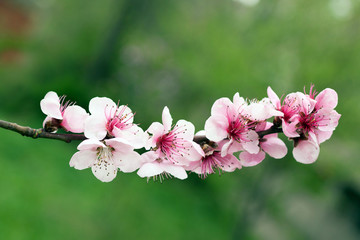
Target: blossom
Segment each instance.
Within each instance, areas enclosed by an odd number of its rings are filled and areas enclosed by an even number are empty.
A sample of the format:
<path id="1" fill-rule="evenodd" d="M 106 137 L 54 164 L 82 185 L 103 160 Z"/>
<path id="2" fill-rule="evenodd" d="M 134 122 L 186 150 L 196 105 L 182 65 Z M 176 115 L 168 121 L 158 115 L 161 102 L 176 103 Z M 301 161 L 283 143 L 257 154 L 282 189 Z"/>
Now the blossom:
<path id="1" fill-rule="evenodd" d="M 259 141 L 259 146 L 261 150 L 255 154 L 250 153 L 245 150 L 239 154 L 239 158 L 242 165 L 247 167 L 254 166 L 258 164 L 263 161 L 265 157 L 265 153 L 269 154 L 272 157 L 278 159 L 283 158 L 287 153 L 287 148 L 285 144 L 282 140 L 278 138 L 278 133 L 272 133 L 274 134 L 269 134 L 262 137 Z M 267 130 L 271 128 L 273 124 L 268 122 L 262 122 L 256 126 L 256 132 Z"/>
<path id="2" fill-rule="evenodd" d="M 310 93 L 306 95 L 309 100 L 307 104 L 302 104 L 297 117 L 297 126 L 296 124 L 297 131 L 300 135 L 300 139 L 295 139 L 295 145 L 293 152 L 294 157 L 298 162 L 305 163 L 313 163 L 317 159 L 320 150 L 319 145 L 330 138 L 337 125 L 341 115 L 337 113 L 334 109 L 336 107 L 338 99 L 337 94 L 333 89 L 328 88 L 324 90 L 317 95 L 313 90 L 313 86 L 311 86 Z"/>
<path id="3" fill-rule="evenodd" d="M 145 136 L 143 131 L 140 127 L 133 123 L 134 114 L 132 112 L 130 108 L 124 105 L 119 106 L 119 105 L 114 103 L 111 99 L 104 97 L 96 97 L 91 99 L 89 105 L 89 110 L 91 114 L 87 119 L 85 123 L 85 129 L 84 133 L 87 138 L 95 138 L 99 140 L 103 139 L 108 135 L 114 137 L 125 139 L 131 145 L 135 148 L 142 148 L 144 145 Z"/>
<path id="4" fill-rule="evenodd" d="M 45 96 L 40 102 L 40 106 L 43 113 L 47 115 L 43 123 L 43 127 L 48 131 L 56 131 L 58 127 L 61 127 L 67 131 L 70 131 L 76 133 L 80 133 L 84 131 L 84 124 L 88 114 L 84 109 L 79 106 L 73 104 L 68 101 L 65 102 L 65 96 L 59 98 L 56 92 L 50 91 Z"/>
<path id="5" fill-rule="evenodd" d="M 142 177 L 152 177 L 163 173 L 172 175 L 180 179 L 185 179 L 187 176 L 184 166 L 190 165 L 190 162 L 200 159 L 203 153 L 199 145 L 193 142 L 195 128 L 194 128 L 193 124 L 185 120 L 179 120 L 172 128 L 172 122 L 173 120 L 167 107 L 165 107 L 162 114 L 162 124 L 158 122 L 152 123 L 145 133 L 149 133 L 149 138 L 146 144 L 145 148 L 152 151 L 145 153 L 141 156 L 144 163 L 138 171 L 138 175 Z"/>
<path id="6" fill-rule="evenodd" d="M 282 124 L 282 128 L 285 135 L 290 138 L 299 137 L 296 126 L 298 122 L 298 114 L 302 105 L 309 105 L 314 104 L 314 101 L 308 98 L 302 93 L 298 92 L 289 94 L 281 101 L 275 92 L 269 86 L 267 90 L 269 99 L 276 109 L 282 112 L 284 116 L 280 117 Z"/>
<path id="7" fill-rule="evenodd" d="M 70 161 L 70 166 L 76 169 L 81 170 L 91 167 L 94 176 L 103 182 L 111 182 L 116 176 L 119 168 L 122 172 L 132 172 L 136 170 L 140 167 L 140 156 L 137 152 L 133 151 L 133 148 L 126 140 L 118 138 L 111 138 L 113 139 L 108 139 L 102 142 L 96 139 L 88 139 L 79 144 L 77 149 L 80 150 L 73 155 Z"/>
<path id="8" fill-rule="evenodd" d="M 201 144 L 204 154 L 201 159 L 197 161 L 191 162 L 189 166 L 185 168 L 198 174 L 203 178 L 207 177 L 208 174 L 213 174 L 216 170 L 228 172 L 232 172 L 242 167 L 238 159 L 234 155 L 230 153 L 224 156 L 221 156 L 221 150 L 222 146 L 227 142 L 223 140 L 218 144 L 214 142 L 209 142 Z"/>
<path id="9" fill-rule="evenodd" d="M 258 153 L 260 149 L 258 145 L 258 135 L 253 129 L 255 126 L 255 122 L 248 120 L 249 116 L 246 116 L 246 109 L 247 105 L 244 99 L 240 97 L 238 93 L 235 93 L 232 103 L 229 98 L 221 98 L 215 101 L 211 110 L 211 116 L 207 120 L 205 124 L 206 137 L 212 141 L 217 142 L 226 139 L 226 143 L 222 147 L 221 152 L 221 156 L 225 156 L 228 154 L 229 148 L 234 148 L 239 150 L 244 149 L 253 154 Z"/>

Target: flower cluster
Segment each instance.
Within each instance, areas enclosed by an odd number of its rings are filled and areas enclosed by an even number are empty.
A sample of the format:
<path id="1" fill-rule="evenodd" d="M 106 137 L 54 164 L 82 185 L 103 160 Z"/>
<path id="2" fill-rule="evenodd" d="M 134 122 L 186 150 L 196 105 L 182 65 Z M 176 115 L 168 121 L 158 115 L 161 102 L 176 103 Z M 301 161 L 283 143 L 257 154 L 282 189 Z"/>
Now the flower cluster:
<path id="1" fill-rule="evenodd" d="M 165 107 L 162 113 L 162 123 L 154 121 L 146 131 L 134 123 L 134 112 L 126 105 L 120 105 L 105 97 L 94 97 L 89 104 L 89 112 L 52 92 L 47 93 L 40 103 L 41 109 L 47 116 L 43 124 L 44 130 L 48 132 L 55 132 L 60 128 L 73 133 L 82 133 L 86 139 L 77 146 L 78 151 L 71 157 L 70 166 L 79 170 L 91 168 L 95 177 L 104 182 L 112 181 L 116 176 L 118 171 L 125 172 L 131 172 L 136 171 L 140 177 L 153 178 L 175 177 L 181 179 L 187 178 L 187 172 L 194 172 L 204 179 L 207 175 L 217 172 L 232 172 L 243 167 L 255 166 L 264 160 L 267 154 L 274 158 L 283 158 L 287 153 L 287 146 L 278 136 L 278 132 L 282 132 L 294 143 L 293 156 L 300 163 L 313 163 L 318 157 L 321 143 L 330 138 L 338 123 L 340 116 L 334 109 L 337 104 L 337 93 L 333 90 L 328 88 L 317 94 L 312 85 L 309 93 L 303 92 L 291 93 L 280 99 L 272 89 L 268 87 L 268 97 L 261 100 L 247 100 L 236 93 L 231 101 L 229 98 L 221 98 L 215 101 L 211 109 L 211 116 L 206 120 L 204 129 L 195 134 L 195 127 L 191 122 L 184 120 L 178 120 L 174 125 L 169 109 Z M 145 148 L 145 153 L 140 154 L 135 150 Z"/>

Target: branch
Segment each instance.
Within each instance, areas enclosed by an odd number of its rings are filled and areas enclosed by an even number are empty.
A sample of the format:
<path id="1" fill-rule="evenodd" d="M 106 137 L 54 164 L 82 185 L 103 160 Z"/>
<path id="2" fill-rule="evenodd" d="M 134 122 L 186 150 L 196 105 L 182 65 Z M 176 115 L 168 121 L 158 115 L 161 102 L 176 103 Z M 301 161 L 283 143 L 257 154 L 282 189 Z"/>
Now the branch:
<path id="1" fill-rule="evenodd" d="M 43 128 L 38 129 L 34 129 L 29 127 L 22 126 L 15 123 L 8 122 L 6 121 L 0 120 L 0 127 L 6 129 L 16 132 L 22 135 L 27 137 L 31 137 L 35 139 L 38 138 L 44 138 L 60 140 L 69 143 L 73 140 L 84 140 L 87 138 L 82 134 L 71 134 L 57 133 L 53 133 L 45 132 Z"/>
<path id="2" fill-rule="evenodd" d="M 15 123 L 8 122 L 6 121 L 0 120 L 0 128 L 2 128 L 10 130 L 18 133 L 22 135 L 27 137 L 31 137 L 35 139 L 38 138 L 43 138 L 60 140 L 69 143 L 74 140 L 84 140 L 87 138 L 82 134 L 73 134 L 59 133 L 55 133 L 45 132 L 43 128 L 38 129 L 34 129 L 29 127 L 22 126 Z M 282 132 L 282 129 L 274 126 L 272 126 L 272 127 L 266 130 L 257 132 L 260 138 L 264 136 L 269 134 L 278 133 Z M 199 144 L 204 143 L 208 143 L 211 141 L 205 137 L 207 136 L 201 135 L 198 136 L 194 136 L 194 141 Z"/>

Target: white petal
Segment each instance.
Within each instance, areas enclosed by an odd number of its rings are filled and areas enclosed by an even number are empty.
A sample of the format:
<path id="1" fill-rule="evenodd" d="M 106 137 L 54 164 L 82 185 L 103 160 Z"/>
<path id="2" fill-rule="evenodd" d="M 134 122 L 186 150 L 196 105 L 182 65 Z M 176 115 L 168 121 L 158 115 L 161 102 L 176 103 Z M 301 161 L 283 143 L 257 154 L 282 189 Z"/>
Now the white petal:
<path id="1" fill-rule="evenodd" d="M 120 152 L 115 152 L 117 151 L 113 152 L 113 159 L 117 167 L 123 172 L 133 172 L 138 169 L 140 168 L 140 167 L 143 163 L 140 159 L 140 155 L 136 152 L 135 151 L 131 151 L 126 153 Z"/>
<path id="2" fill-rule="evenodd" d="M 89 110 L 91 114 L 94 114 L 105 115 L 105 110 L 108 109 L 112 109 L 110 108 L 116 109 L 116 105 L 117 106 L 114 101 L 106 97 L 95 97 L 91 99 L 89 103 Z M 114 112 L 115 114 L 115 111 Z"/>
<path id="3" fill-rule="evenodd" d="M 115 127 L 113 130 L 113 133 L 115 137 L 121 138 L 125 139 L 128 143 L 136 149 L 143 148 L 145 145 L 146 140 L 147 142 L 148 135 L 144 133 L 144 132 L 141 128 L 136 125 L 133 125 L 131 128 L 122 130 Z"/>
<path id="4" fill-rule="evenodd" d="M 91 115 L 86 119 L 85 124 L 84 135 L 88 138 L 95 138 L 100 140 L 104 139 L 107 134 L 106 124 L 106 120 L 104 116 L 98 115 Z"/>
<path id="5" fill-rule="evenodd" d="M 104 144 L 97 139 L 87 139 L 83 141 L 78 145 L 77 149 L 81 151 L 84 150 L 91 150 L 95 151 L 98 147 L 107 147 Z"/>
<path id="6" fill-rule="evenodd" d="M 174 164 L 160 164 L 164 171 L 170 174 L 175 177 L 180 179 L 183 180 L 187 178 L 187 174 L 184 168 L 180 166 L 178 166 Z"/>
<path id="7" fill-rule="evenodd" d="M 92 171 L 95 177 L 99 179 L 100 181 L 105 182 L 109 182 L 113 180 L 116 177 L 117 173 L 117 167 L 112 163 L 101 160 L 93 165 L 92 167 Z"/>
<path id="8" fill-rule="evenodd" d="M 164 128 L 166 132 L 170 131 L 173 119 L 172 118 L 169 111 L 168 107 L 166 107 L 168 106 L 164 107 L 162 114 L 162 121 Z"/>
<path id="9" fill-rule="evenodd" d="M 160 167 L 158 163 L 144 163 L 146 164 L 142 165 L 137 173 L 140 177 L 144 178 L 145 177 L 150 177 L 158 175 L 162 173 L 163 173 L 163 169 Z"/>
<path id="10" fill-rule="evenodd" d="M 70 167 L 74 167 L 75 169 L 82 170 L 88 168 L 94 164 L 97 158 L 97 156 L 96 151 L 89 150 L 85 150 L 83 151 L 79 151 L 74 154 L 71 159 L 69 165 L 70 163 Z"/>
<path id="11" fill-rule="evenodd" d="M 195 129 L 194 125 L 192 123 L 185 120 L 179 120 L 176 124 L 173 131 L 178 132 L 178 137 L 180 137 L 184 139 L 184 140 L 188 140 L 192 141 L 194 137 Z"/>
<path id="12" fill-rule="evenodd" d="M 44 99 L 41 100 L 40 105 L 42 112 L 47 115 L 53 118 L 55 118 L 61 120 L 63 119 L 62 114 L 60 110 L 60 103 L 58 95 L 54 92 L 50 91 L 52 92 L 48 92 L 45 96 Z"/>

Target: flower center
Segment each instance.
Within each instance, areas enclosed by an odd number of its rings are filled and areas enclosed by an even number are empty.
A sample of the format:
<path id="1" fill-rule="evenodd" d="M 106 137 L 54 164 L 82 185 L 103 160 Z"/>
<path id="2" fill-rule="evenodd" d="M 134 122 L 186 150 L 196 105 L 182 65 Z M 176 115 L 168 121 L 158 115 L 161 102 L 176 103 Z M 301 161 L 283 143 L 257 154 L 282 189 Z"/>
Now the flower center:
<path id="1" fill-rule="evenodd" d="M 177 163 L 177 160 L 174 158 L 180 157 L 184 157 L 185 155 L 189 155 L 188 151 L 190 151 L 191 145 L 189 146 L 185 140 L 181 137 L 179 137 L 179 134 L 184 133 L 188 130 L 183 127 L 175 126 L 174 129 L 158 138 L 156 145 L 156 148 L 161 150 L 160 151 L 166 156 L 164 157 L 174 163 Z"/>
<path id="2" fill-rule="evenodd" d="M 131 128 L 133 124 L 131 120 L 133 119 L 134 115 L 133 113 L 127 113 L 126 111 L 127 107 L 125 106 L 119 107 L 115 107 L 113 106 L 109 109 L 108 110 L 108 105 L 106 109 L 105 107 L 105 115 L 106 119 L 108 119 L 106 126 L 107 131 L 111 134 L 113 135 L 112 133 L 115 127 L 116 128 L 123 130 Z"/>

